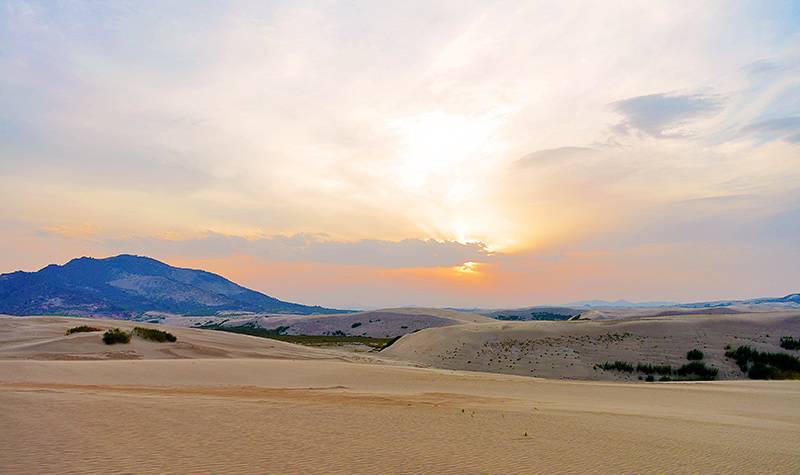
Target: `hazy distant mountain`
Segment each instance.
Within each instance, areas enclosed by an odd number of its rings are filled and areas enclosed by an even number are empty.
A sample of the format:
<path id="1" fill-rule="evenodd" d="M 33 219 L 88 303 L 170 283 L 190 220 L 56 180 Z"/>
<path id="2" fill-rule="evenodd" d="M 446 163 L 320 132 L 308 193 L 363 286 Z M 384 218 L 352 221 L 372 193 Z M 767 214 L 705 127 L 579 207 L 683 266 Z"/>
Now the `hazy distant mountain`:
<path id="1" fill-rule="evenodd" d="M 39 314 L 92 315 L 130 317 L 153 311 L 189 315 L 211 315 L 226 311 L 247 312 L 311 314 L 316 313 L 340 313 L 344 311 L 285 302 L 238 285 L 218 275 L 200 270 L 176 268 L 151 258 L 131 255 L 120 255 L 102 259 L 84 257 L 73 260 L 62 266 L 52 264 L 36 272 L 17 272 L 0 275 L 0 314 L 25 315 Z"/>
<path id="2" fill-rule="evenodd" d="M 681 304 L 680 307 L 696 308 L 719 307 L 723 307 L 735 305 L 751 305 L 774 304 L 800 305 L 800 293 L 795 293 L 782 297 L 769 297 L 740 300 L 727 300 Z"/>
<path id="3" fill-rule="evenodd" d="M 572 302 L 566 305 L 572 307 L 612 307 L 617 308 L 640 307 L 650 307 L 673 306 L 678 305 L 674 302 L 668 301 L 634 302 L 632 302 L 625 300 L 607 301 L 603 300 L 587 300 L 585 301 Z"/>

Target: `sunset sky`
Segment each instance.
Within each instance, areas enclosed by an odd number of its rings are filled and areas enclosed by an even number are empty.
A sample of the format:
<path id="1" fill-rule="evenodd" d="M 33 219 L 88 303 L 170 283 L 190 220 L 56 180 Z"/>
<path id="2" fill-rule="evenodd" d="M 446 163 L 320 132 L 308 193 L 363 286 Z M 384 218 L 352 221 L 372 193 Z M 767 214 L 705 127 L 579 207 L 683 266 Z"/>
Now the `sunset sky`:
<path id="1" fill-rule="evenodd" d="M 0 271 L 33 270 L 84 255 L 144 254 L 175 265 L 207 269 L 272 296 L 302 303 L 355 308 L 407 305 L 508 307 L 591 299 L 692 300 L 773 296 L 800 291 L 800 2 L 599 1 L 595 2 L 430 1 L 208 2 L 36 2 L 1 0 L 0 15 Z"/>

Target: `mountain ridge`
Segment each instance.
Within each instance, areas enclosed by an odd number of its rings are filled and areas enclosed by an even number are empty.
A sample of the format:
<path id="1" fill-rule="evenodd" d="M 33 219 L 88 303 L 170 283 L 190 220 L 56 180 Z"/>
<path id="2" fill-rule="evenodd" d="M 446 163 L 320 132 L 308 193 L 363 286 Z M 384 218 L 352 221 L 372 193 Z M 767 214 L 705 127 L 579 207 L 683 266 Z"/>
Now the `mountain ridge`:
<path id="1" fill-rule="evenodd" d="M 202 270 L 174 267 L 150 257 L 127 254 L 103 258 L 82 257 L 73 259 L 62 265 L 50 264 L 35 272 L 18 271 L 0 275 L 0 313 L 15 315 L 46 314 L 113 316 L 120 317 L 132 317 L 150 312 L 158 312 L 188 315 L 210 315 L 225 312 L 282 313 L 306 314 L 345 313 L 349 311 L 286 302 L 239 285 L 217 274 Z"/>

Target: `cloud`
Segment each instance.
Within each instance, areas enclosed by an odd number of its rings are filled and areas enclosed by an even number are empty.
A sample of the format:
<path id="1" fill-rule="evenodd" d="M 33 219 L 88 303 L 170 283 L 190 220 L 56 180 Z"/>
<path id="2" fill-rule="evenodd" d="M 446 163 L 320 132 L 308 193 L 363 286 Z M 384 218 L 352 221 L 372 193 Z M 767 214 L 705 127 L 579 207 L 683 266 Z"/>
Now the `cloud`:
<path id="1" fill-rule="evenodd" d="M 794 143 L 798 143 L 800 138 L 800 116 L 788 116 L 760 121 L 747 126 L 743 129 L 743 133 L 755 135 L 762 140 L 769 140 L 782 139 Z"/>
<path id="2" fill-rule="evenodd" d="M 724 102 L 721 97 L 698 94 L 680 95 L 665 93 L 633 97 L 612 103 L 613 108 L 625 117 L 624 122 L 620 126 L 621 130 L 637 130 L 658 138 L 686 137 L 692 135 L 687 127 L 691 120 L 701 117 L 712 115 L 720 111 Z"/>
<path id="3" fill-rule="evenodd" d="M 305 262 L 397 268 L 450 267 L 460 265 L 467 261 L 486 262 L 492 259 L 492 255 L 482 243 L 461 243 L 453 241 L 410 239 L 395 241 L 372 239 L 350 241 L 336 240 L 322 234 L 277 235 L 257 238 L 248 238 L 211 233 L 199 237 L 182 239 L 172 239 L 153 237 L 136 237 L 123 239 L 107 240 L 103 246 L 111 252 L 123 252 L 186 258 L 202 258 L 247 255 L 270 261 L 289 262 Z"/>
<path id="4" fill-rule="evenodd" d="M 597 154 L 598 150 L 586 147 L 568 146 L 552 149 L 545 149 L 530 153 L 518 160 L 514 162 L 514 165 L 520 167 L 527 167 L 537 165 L 545 165 L 559 163 L 566 161 L 571 161 L 585 158 L 589 158 Z"/>

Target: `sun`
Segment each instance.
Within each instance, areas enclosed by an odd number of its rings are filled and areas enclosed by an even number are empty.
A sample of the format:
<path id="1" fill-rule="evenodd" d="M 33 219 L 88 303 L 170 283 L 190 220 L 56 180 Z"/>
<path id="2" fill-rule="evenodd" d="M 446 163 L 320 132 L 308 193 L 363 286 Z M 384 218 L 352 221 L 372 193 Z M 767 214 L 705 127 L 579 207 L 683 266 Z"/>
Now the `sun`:
<path id="1" fill-rule="evenodd" d="M 470 261 L 466 261 L 461 266 L 457 266 L 456 269 L 459 273 L 466 274 L 473 274 L 478 272 L 479 263 Z"/>
<path id="2" fill-rule="evenodd" d="M 403 184 L 412 189 L 423 187 L 430 184 L 430 180 L 441 174 L 453 175 L 455 170 L 480 153 L 485 152 L 487 147 L 492 143 L 489 139 L 497 124 L 494 118 L 453 115 L 437 111 L 408 117 L 393 121 L 390 126 L 399 137 L 402 144 L 399 150 L 396 174 Z"/>

